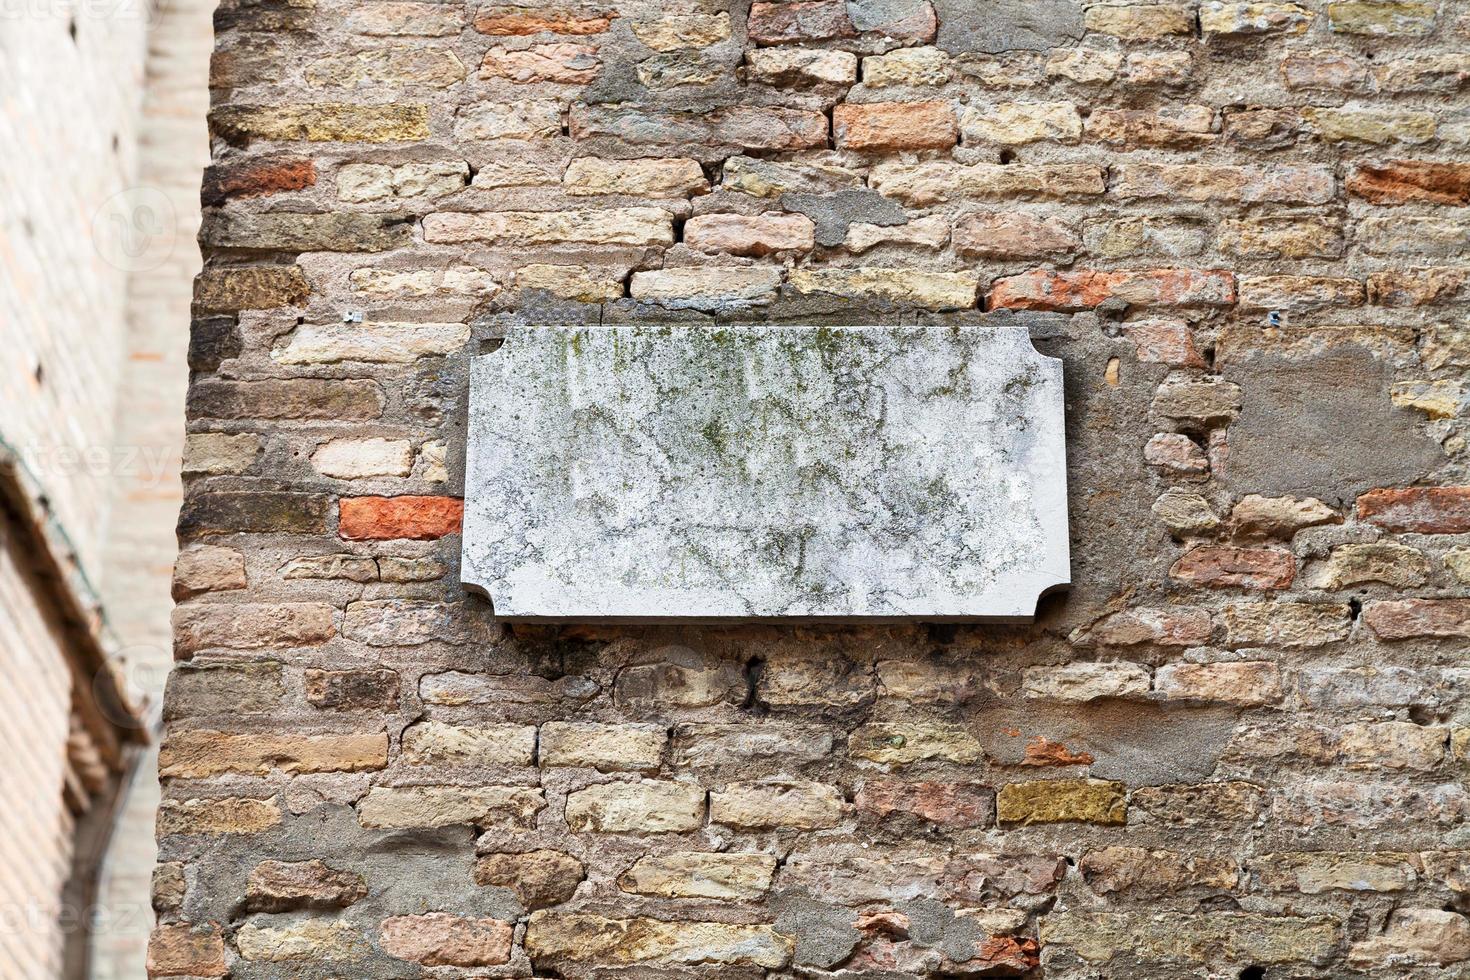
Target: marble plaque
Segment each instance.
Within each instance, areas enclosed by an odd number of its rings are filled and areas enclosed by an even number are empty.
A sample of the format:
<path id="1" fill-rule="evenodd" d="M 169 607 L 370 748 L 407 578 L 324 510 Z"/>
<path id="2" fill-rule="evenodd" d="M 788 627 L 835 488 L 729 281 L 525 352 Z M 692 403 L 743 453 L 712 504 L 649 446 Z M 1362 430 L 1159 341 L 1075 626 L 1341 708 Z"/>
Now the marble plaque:
<path id="1" fill-rule="evenodd" d="M 1039 595 L 1069 583 L 1062 363 L 1035 351 L 1024 327 L 721 327 L 689 326 L 514 327 L 499 350 L 472 360 L 462 575 L 465 586 L 490 597 L 497 617 L 508 620 L 621 622 L 783 620 L 844 621 L 1023 621 L 1033 616 Z"/>

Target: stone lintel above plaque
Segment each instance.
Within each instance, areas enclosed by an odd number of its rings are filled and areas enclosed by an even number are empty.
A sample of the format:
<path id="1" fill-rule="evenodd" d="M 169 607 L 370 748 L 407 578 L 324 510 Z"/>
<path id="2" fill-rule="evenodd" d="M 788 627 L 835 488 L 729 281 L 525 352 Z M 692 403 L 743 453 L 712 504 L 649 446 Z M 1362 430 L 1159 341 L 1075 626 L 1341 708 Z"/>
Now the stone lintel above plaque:
<path id="1" fill-rule="evenodd" d="M 1025 327 L 640 326 L 512 327 L 498 351 L 475 358 L 472 365 L 462 575 L 465 586 L 490 597 L 497 618 L 527 621 L 681 622 L 796 621 L 1025 621 L 1033 617 L 1039 596 L 1069 583 L 1062 365 L 1034 350 Z"/>

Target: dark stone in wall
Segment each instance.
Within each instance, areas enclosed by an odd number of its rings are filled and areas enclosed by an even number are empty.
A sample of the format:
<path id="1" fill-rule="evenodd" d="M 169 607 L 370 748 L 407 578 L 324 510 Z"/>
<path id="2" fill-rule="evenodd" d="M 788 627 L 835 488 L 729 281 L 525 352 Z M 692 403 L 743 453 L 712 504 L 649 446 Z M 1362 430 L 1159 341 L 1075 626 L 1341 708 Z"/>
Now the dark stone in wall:
<path id="1" fill-rule="evenodd" d="M 1071 0 L 994 0 L 990 3 L 971 0 L 933 0 L 940 24 L 936 45 L 949 53 L 997 53 L 1014 50 L 1046 50 L 1083 36 L 1083 18 L 1081 6 Z"/>
<path id="2" fill-rule="evenodd" d="M 325 530 L 332 498 L 325 494 L 264 491 L 260 492 L 205 492 L 192 494 L 186 498 L 180 513 L 178 532 L 183 539 L 212 534 L 249 533 L 320 533 Z"/>
<path id="3" fill-rule="evenodd" d="M 191 328 L 187 361 L 191 370 L 205 372 L 217 370 L 222 361 L 239 355 L 242 348 L 242 340 L 239 333 L 237 319 L 233 316 L 195 317 Z"/>
<path id="4" fill-rule="evenodd" d="M 881 30 L 887 25 L 894 24 L 925 15 L 926 0 L 850 0 L 847 4 L 847 13 L 855 29 L 859 32 Z"/>

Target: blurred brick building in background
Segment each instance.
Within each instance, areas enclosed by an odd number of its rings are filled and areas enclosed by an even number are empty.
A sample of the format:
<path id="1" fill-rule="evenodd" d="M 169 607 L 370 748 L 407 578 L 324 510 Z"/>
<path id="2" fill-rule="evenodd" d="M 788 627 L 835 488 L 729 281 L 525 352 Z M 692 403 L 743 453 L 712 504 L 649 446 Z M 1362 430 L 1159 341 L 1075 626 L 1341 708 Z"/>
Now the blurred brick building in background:
<path id="1" fill-rule="evenodd" d="M 153 727 L 169 658 L 169 579 L 175 547 L 190 280 L 197 269 L 198 181 L 208 148 L 205 124 L 211 0 L 76 0 L 8 0 L 0 6 L 0 434 L 0 735 L 8 753 L 0 777 L 7 805 L 0 813 L 0 977 L 136 978 L 144 975 L 157 786 Z"/>

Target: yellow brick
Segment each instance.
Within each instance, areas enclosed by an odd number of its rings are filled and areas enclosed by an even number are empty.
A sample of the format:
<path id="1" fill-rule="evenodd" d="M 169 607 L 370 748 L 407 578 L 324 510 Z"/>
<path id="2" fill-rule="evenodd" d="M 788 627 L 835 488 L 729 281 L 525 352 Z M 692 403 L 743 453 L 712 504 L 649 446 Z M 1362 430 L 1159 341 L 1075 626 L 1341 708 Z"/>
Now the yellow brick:
<path id="1" fill-rule="evenodd" d="M 398 104 L 375 106 L 332 103 L 274 106 L 243 106 L 222 108 L 214 113 L 211 120 L 214 132 L 228 141 L 263 140 L 324 142 L 389 142 L 427 139 L 430 135 L 427 106 L 414 104 Z"/>
<path id="2" fill-rule="evenodd" d="M 1123 784 L 1111 781 L 1084 779 L 1064 779 L 1010 783 L 1001 788 L 997 798 L 997 812 L 1000 823 L 1039 823 L 1082 822 L 1108 824 L 1124 824 L 1127 808 Z"/>

